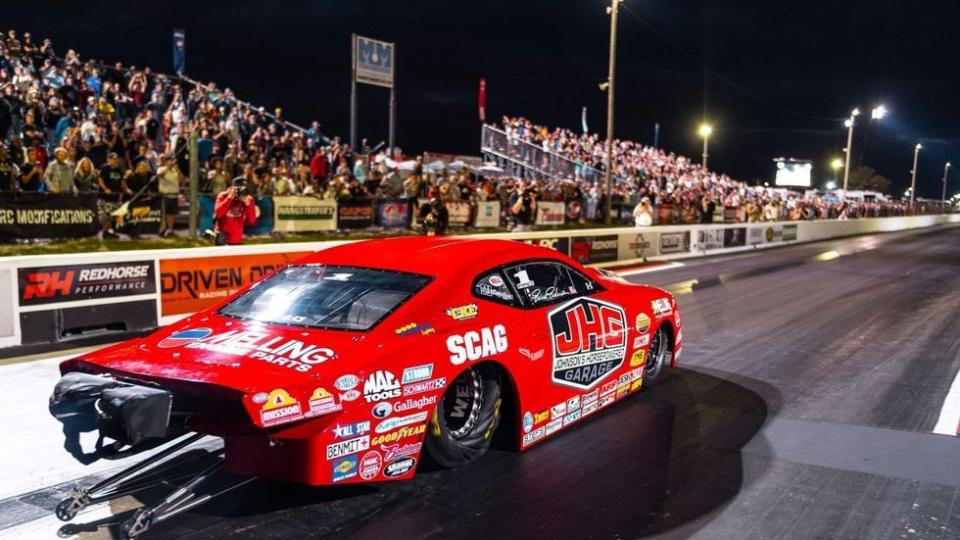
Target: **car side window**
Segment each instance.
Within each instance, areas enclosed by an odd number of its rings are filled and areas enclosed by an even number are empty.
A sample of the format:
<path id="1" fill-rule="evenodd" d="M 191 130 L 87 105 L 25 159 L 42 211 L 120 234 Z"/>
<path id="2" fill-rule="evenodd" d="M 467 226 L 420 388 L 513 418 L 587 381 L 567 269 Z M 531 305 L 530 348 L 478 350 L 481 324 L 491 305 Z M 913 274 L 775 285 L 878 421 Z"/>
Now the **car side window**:
<path id="1" fill-rule="evenodd" d="M 478 297 L 487 300 L 513 306 L 517 306 L 519 303 L 503 277 L 500 271 L 490 271 L 482 274 L 475 280 L 473 288 L 473 294 Z"/>
<path id="2" fill-rule="evenodd" d="M 505 272 L 513 285 L 529 307 L 543 307 L 582 294 L 571 278 L 571 274 L 566 266 L 558 263 L 538 261 L 506 267 Z"/>

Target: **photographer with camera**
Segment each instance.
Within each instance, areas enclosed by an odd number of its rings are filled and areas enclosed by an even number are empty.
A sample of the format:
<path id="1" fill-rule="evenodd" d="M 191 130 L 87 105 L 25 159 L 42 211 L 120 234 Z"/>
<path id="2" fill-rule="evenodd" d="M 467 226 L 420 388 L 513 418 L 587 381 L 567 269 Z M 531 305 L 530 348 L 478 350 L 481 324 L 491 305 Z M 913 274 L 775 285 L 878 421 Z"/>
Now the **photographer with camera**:
<path id="1" fill-rule="evenodd" d="M 215 229 L 215 241 L 217 245 L 238 245 L 243 243 L 243 227 L 253 225 L 256 221 L 256 207 L 253 197 L 247 192 L 247 185 L 244 179 L 240 177 L 233 180 L 231 186 L 217 196 L 214 209 Z"/>
<path id="2" fill-rule="evenodd" d="M 449 213 L 438 194 L 433 193 L 429 203 L 420 207 L 418 214 L 418 219 L 421 234 L 428 236 L 442 235 L 445 234 L 449 221 Z"/>
<path id="3" fill-rule="evenodd" d="M 523 179 L 519 179 L 516 184 L 514 191 L 510 193 L 508 201 L 508 207 L 512 215 L 516 221 L 516 224 L 512 230 L 516 232 L 528 231 L 532 229 L 532 225 L 536 219 L 537 199 L 536 191 L 532 187 L 528 187 Z"/>

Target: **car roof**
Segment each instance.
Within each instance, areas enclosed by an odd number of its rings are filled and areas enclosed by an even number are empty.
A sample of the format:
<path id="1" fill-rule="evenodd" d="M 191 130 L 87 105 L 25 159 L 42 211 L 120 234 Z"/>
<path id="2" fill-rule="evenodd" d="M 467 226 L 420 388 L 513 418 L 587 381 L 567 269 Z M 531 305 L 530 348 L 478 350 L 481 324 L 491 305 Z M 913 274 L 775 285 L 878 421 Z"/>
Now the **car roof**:
<path id="1" fill-rule="evenodd" d="M 317 252 L 297 262 L 304 264 L 320 264 L 354 266 L 387 269 L 441 277 L 459 275 L 470 277 L 485 269 L 518 260 L 536 258 L 560 258 L 555 250 L 511 240 L 415 236 L 407 236 L 363 241 L 345 244 Z"/>

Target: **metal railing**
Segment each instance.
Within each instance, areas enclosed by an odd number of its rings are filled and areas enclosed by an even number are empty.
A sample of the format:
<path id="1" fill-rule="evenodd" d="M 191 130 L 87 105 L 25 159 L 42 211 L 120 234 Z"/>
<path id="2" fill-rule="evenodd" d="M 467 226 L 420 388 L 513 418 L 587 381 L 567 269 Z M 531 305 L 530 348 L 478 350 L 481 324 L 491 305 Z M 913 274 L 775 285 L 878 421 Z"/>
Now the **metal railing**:
<path id="1" fill-rule="evenodd" d="M 481 143 L 481 152 L 488 157 L 519 166 L 518 176 L 546 178 L 554 180 L 576 180 L 594 183 L 604 181 L 603 171 L 575 161 L 506 133 L 507 132 L 486 124 L 482 126 Z"/>

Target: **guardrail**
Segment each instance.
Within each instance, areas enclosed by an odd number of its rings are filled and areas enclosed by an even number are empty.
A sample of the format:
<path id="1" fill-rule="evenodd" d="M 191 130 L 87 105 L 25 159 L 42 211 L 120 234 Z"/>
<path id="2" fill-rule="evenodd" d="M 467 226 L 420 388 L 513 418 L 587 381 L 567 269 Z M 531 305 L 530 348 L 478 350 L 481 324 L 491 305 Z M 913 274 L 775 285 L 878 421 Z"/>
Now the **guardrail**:
<path id="1" fill-rule="evenodd" d="M 333 247 L 350 241 L 327 241 L 246 246 L 112 252 L 83 254 L 20 256 L 0 259 L 0 356 L 4 347 L 38 343 L 62 343 L 114 332 L 119 338 L 129 333 L 147 331 L 205 309 L 266 274 L 309 253 Z M 533 243 L 561 251 L 586 265 L 607 266 L 680 259 L 720 253 L 731 253 L 868 233 L 895 231 L 960 222 L 960 213 L 864 219 L 748 224 L 682 225 L 638 229 L 628 228 L 481 234 L 470 237 L 510 239 Z"/>
<path id="2" fill-rule="evenodd" d="M 567 179 L 573 179 L 591 182 L 598 182 L 604 180 L 603 172 L 590 166 L 569 159 L 556 153 L 509 135 L 504 131 L 486 124 L 482 126 L 481 141 L 481 151 L 489 156 L 503 159 L 517 164 L 530 170 L 536 177 L 562 180 Z"/>

